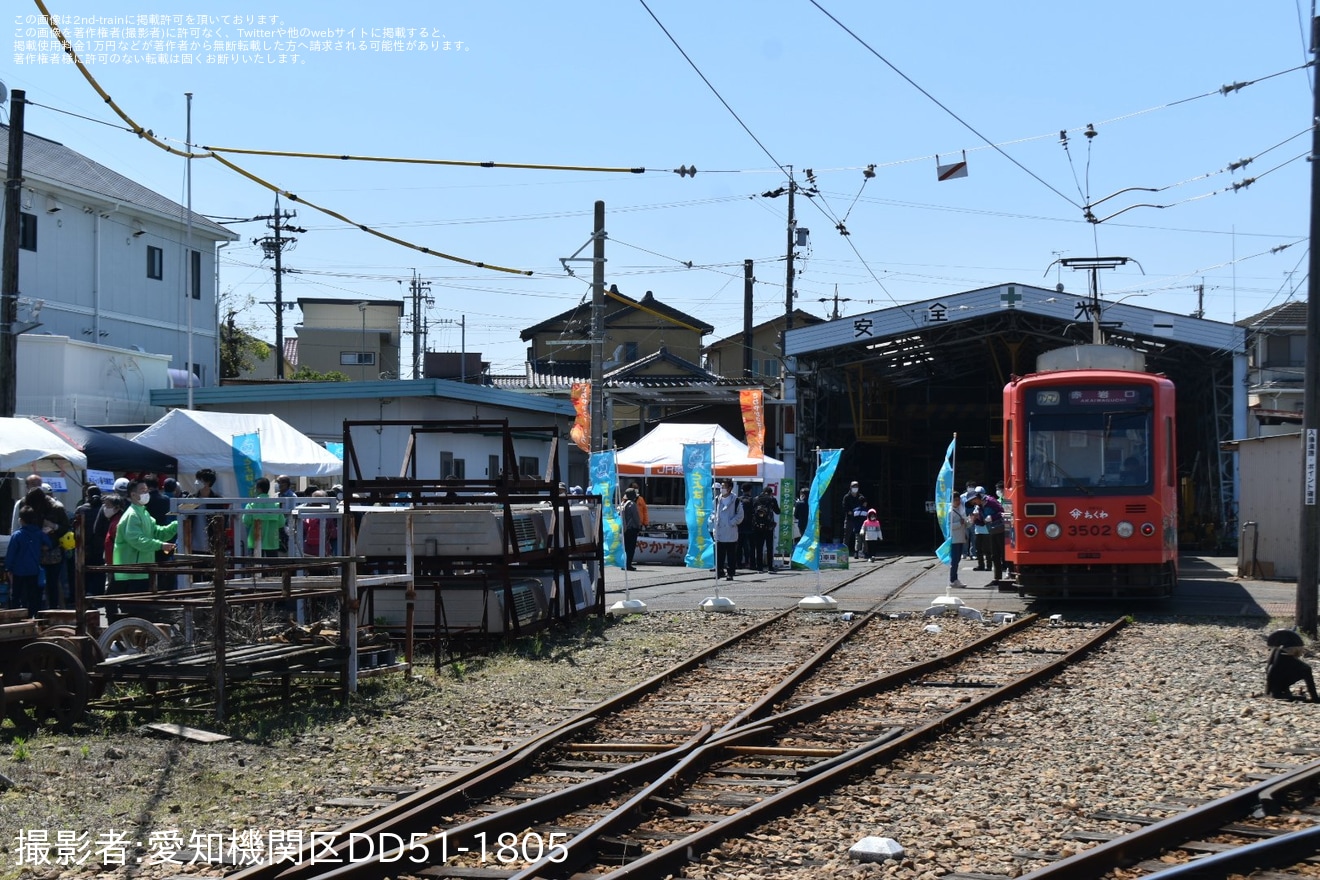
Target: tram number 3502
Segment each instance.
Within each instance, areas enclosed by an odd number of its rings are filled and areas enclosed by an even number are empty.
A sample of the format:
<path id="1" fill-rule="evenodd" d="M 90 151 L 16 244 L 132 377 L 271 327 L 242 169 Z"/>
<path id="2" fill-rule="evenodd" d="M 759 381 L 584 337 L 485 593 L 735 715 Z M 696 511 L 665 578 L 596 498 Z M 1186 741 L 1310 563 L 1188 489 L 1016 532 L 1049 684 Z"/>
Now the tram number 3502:
<path id="1" fill-rule="evenodd" d="M 1110 525 L 1092 524 L 1073 524 L 1067 527 L 1067 534 L 1070 536 L 1108 536 L 1112 534 L 1112 529 Z"/>

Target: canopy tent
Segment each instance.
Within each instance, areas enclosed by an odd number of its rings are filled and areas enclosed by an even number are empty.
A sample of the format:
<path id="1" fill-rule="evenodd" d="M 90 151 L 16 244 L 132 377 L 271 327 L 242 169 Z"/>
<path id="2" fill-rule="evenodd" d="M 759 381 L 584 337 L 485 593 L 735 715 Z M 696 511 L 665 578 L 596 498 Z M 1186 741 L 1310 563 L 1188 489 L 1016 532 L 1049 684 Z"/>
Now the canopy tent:
<path id="1" fill-rule="evenodd" d="M 323 477 L 342 473 L 342 463 L 339 458 L 274 415 L 213 412 L 177 409 L 170 412 L 136 437 L 135 441 L 176 457 L 180 474 L 190 476 L 200 469 L 209 468 L 218 474 L 217 493 L 231 496 L 237 488 L 233 454 L 235 436 L 255 433 L 259 434 L 262 471 L 266 477 L 284 473 L 291 476 Z"/>
<path id="2" fill-rule="evenodd" d="M 0 471 L 38 470 L 45 469 L 57 469 L 62 465 L 80 471 L 88 466 L 84 453 L 54 434 L 27 418 L 0 418 Z"/>
<path id="3" fill-rule="evenodd" d="M 682 453 L 684 444 L 710 443 L 713 447 L 714 475 L 718 478 L 754 479 L 772 483 L 782 480 L 784 473 L 784 462 L 768 457 L 757 459 L 748 457 L 748 446 L 717 424 L 681 424 L 668 423 L 657 425 L 635 443 L 615 455 L 619 477 L 640 476 L 683 476 Z"/>
<path id="4" fill-rule="evenodd" d="M 70 420 L 40 416 L 34 416 L 31 420 L 85 454 L 88 468 L 104 471 L 177 474 L 177 462 L 174 457 L 160 452 L 144 444 L 104 431 L 80 425 Z"/>

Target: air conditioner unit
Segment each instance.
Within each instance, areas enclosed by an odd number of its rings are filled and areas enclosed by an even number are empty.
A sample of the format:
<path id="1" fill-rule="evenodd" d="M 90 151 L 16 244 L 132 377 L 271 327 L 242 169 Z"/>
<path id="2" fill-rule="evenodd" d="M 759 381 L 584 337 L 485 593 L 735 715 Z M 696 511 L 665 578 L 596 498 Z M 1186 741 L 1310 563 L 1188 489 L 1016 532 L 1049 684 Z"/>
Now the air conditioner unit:
<path id="1" fill-rule="evenodd" d="M 510 588 L 513 600 L 511 614 L 506 614 L 506 595 L 503 583 L 472 578 L 446 579 L 440 591 L 443 615 L 437 620 L 434 589 L 417 589 L 414 603 L 414 628 L 428 632 L 435 628 L 451 633 L 503 633 L 512 630 L 510 619 L 516 620 L 520 628 L 544 621 L 548 616 L 547 591 L 538 577 L 513 578 Z M 401 588 L 382 587 L 373 590 L 374 615 L 393 630 L 406 626 L 406 606 L 405 591 Z"/>
<path id="2" fill-rule="evenodd" d="M 358 555 L 369 557 L 406 557 L 407 523 L 412 519 L 414 557 L 466 557 L 479 556 L 502 557 L 506 553 L 501 516 L 497 516 L 493 508 L 476 506 L 429 509 L 371 507 L 353 508 L 362 513 L 355 550 Z"/>

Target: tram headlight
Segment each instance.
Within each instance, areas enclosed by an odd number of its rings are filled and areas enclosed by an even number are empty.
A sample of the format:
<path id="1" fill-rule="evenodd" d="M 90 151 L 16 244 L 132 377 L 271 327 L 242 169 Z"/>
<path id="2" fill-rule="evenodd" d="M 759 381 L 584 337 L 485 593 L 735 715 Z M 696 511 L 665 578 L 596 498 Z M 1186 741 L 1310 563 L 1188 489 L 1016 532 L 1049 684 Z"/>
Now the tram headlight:
<path id="1" fill-rule="evenodd" d="M 1155 533 L 1155 528 L 1154 524 L 1148 522 L 1142 524 L 1140 528 L 1141 534 L 1146 537 L 1152 537 Z"/>
<path id="2" fill-rule="evenodd" d="M 1135 533 L 1135 527 L 1131 522 L 1125 521 L 1120 521 L 1116 527 L 1117 534 L 1122 538 L 1129 538 Z"/>
<path id="3" fill-rule="evenodd" d="M 1028 523 L 1023 526 L 1022 531 L 1025 537 L 1033 538 L 1038 534 L 1039 530 L 1035 523 Z"/>
<path id="4" fill-rule="evenodd" d="M 1060 537 L 1062 533 L 1062 529 L 1059 524 L 1052 522 L 1045 526 L 1044 531 L 1047 538 L 1056 539 Z"/>

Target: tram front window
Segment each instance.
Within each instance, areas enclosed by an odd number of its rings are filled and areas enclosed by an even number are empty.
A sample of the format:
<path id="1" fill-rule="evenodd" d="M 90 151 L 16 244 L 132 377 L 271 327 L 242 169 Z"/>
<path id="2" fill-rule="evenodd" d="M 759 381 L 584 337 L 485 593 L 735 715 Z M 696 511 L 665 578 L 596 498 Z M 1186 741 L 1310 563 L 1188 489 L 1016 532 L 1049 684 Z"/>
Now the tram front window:
<path id="1" fill-rule="evenodd" d="M 1059 411 L 1031 413 L 1027 427 L 1028 468 L 1027 483 L 1029 490 L 1045 490 L 1054 494 L 1091 494 L 1108 490 L 1149 490 L 1152 484 L 1150 456 L 1151 414 L 1148 408 L 1138 410 L 1110 411 Z"/>

